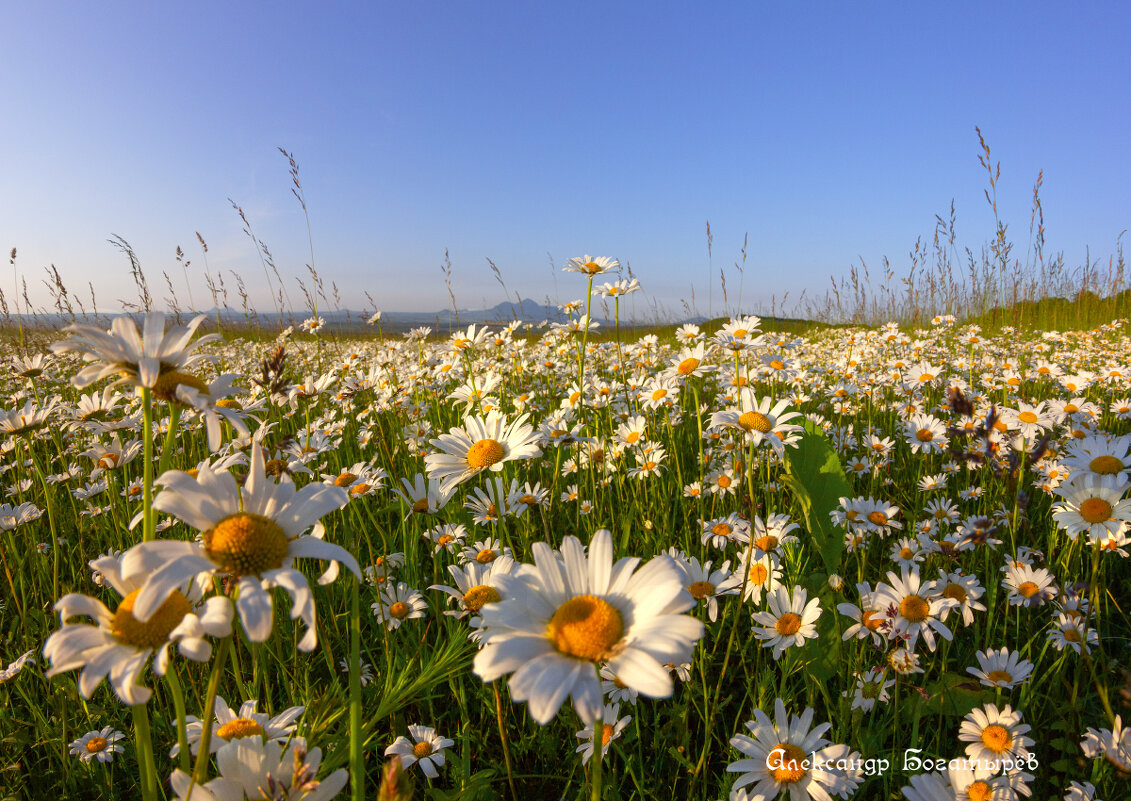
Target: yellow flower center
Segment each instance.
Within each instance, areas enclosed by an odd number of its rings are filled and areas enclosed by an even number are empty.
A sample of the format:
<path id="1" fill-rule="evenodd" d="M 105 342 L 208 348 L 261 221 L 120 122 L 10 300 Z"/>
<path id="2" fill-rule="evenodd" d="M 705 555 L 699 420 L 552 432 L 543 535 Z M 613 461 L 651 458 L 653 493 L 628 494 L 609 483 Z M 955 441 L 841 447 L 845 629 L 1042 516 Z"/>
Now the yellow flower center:
<path id="1" fill-rule="evenodd" d="M 1063 636 L 1066 641 L 1076 643 L 1081 643 L 1082 638 L 1078 630 L 1074 627 L 1062 629 Z"/>
<path id="2" fill-rule="evenodd" d="M 428 511 L 429 503 L 427 498 L 422 498 L 413 503 L 412 510 L 415 513 L 424 513 Z"/>
<path id="3" fill-rule="evenodd" d="M 731 478 L 725 474 L 721 474 L 716 479 L 716 483 L 718 487 L 725 489 L 730 487 L 732 483 Z"/>
<path id="4" fill-rule="evenodd" d="M 122 599 L 115 612 L 111 625 L 111 631 L 119 641 L 140 649 L 150 648 L 156 649 L 166 645 L 170 633 L 193 608 L 186 596 L 179 591 L 174 591 L 151 616 L 147 622 L 143 623 L 137 620 L 132 613 L 137 596 L 140 592 L 140 587 Z"/>
<path id="5" fill-rule="evenodd" d="M 288 462 L 284 459 L 270 459 L 265 464 L 265 473 L 267 476 L 278 477 L 288 472 Z"/>
<path id="6" fill-rule="evenodd" d="M 795 634 L 799 631 L 802 621 L 800 616 L 792 612 L 786 612 L 775 622 L 775 628 L 780 635 L 785 636 L 790 636 Z"/>
<path id="7" fill-rule="evenodd" d="M 357 475 L 347 471 L 343 471 L 333 482 L 335 487 L 347 487 L 353 484 L 358 479 Z"/>
<path id="8" fill-rule="evenodd" d="M 1007 671 L 999 670 L 994 670 L 987 673 L 987 678 L 994 683 L 1012 683 L 1013 677 Z"/>
<path id="9" fill-rule="evenodd" d="M 778 359 L 775 359 L 770 361 L 769 365 L 772 369 L 777 370 L 781 370 L 785 368 L 784 362 Z"/>
<path id="10" fill-rule="evenodd" d="M 478 564 L 488 564 L 493 562 L 499 556 L 493 549 L 483 549 L 477 554 L 475 559 Z"/>
<path id="11" fill-rule="evenodd" d="M 1033 424 L 1038 422 L 1038 418 L 1036 414 L 1030 411 L 1024 411 L 1019 413 L 1017 418 L 1020 422 L 1028 424 Z"/>
<path id="12" fill-rule="evenodd" d="M 1027 581 L 1020 584 L 1018 588 L 1018 593 L 1025 598 L 1030 598 L 1038 593 L 1039 587 L 1037 584 L 1031 581 Z"/>
<path id="13" fill-rule="evenodd" d="M 733 528 L 728 524 L 724 522 L 719 522 L 714 525 L 710 531 L 717 536 L 729 536 Z"/>
<path id="14" fill-rule="evenodd" d="M 668 390 L 664 388 L 659 388 L 654 390 L 651 396 L 652 400 L 657 401 L 661 400 L 668 394 Z"/>
<path id="15" fill-rule="evenodd" d="M 867 515 L 867 519 L 874 524 L 878 526 L 884 526 L 888 524 L 888 518 L 883 512 L 873 511 Z"/>
<path id="16" fill-rule="evenodd" d="M 861 622 L 868 630 L 873 631 L 880 629 L 884 622 L 883 618 L 877 611 L 871 610 L 864 610 L 861 616 Z"/>
<path id="17" fill-rule="evenodd" d="M 236 718 L 221 726 L 216 732 L 216 736 L 226 741 L 229 741 L 258 735 L 262 736 L 264 731 L 261 725 L 253 720 L 245 718 Z"/>
<path id="18" fill-rule="evenodd" d="M 1073 414 L 1079 411 L 1079 406 L 1073 403 L 1067 403 L 1064 407 L 1064 412 L 1068 414 Z"/>
<path id="19" fill-rule="evenodd" d="M 1102 523 L 1111 519 L 1112 507 L 1106 500 L 1099 498 L 1089 498 L 1080 503 L 1079 512 L 1082 518 L 1090 524 Z"/>
<path id="20" fill-rule="evenodd" d="M 592 261 L 583 263 L 582 267 L 582 271 L 588 274 L 593 275 L 597 274 L 601 272 L 601 265 Z"/>
<path id="21" fill-rule="evenodd" d="M 418 742 L 413 747 L 413 754 L 419 759 L 425 758 L 433 754 L 433 746 L 428 742 Z"/>
<path id="22" fill-rule="evenodd" d="M 750 568 L 749 575 L 749 581 L 756 585 L 761 585 L 765 583 L 769 576 L 769 571 L 763 564 L 755 564 Z"/>
<path id="23" fill-rule="evenodd" d="M 242 410 L 242 405 L 235 399 L 224 398 L 217 400 L 216 405 L 218 407 L 236 410 Z"/>
<path id="24" fill-rule="evenodd" d="M 805 752 L 798 746 L 790 743 L 779 743 L 770 753 L 767 760 L 767 765 L 774 780 L 780 784 L 792 784 L 801 780 L 808 772 L 802 765 L 806 758 Z"/>
<path id="25" fill-rule="evenodd" d="M 966 591 L 961 585 L 955 583 L 951 583 L 943 590 L 942 595 L 947 598 L 952 599 L 961 604 L 966 602 L 968 595 Z"/>
<path id="26" fill-rule="evenodd" d="M 743 338 L 749 333 L 747 329 L 741 328 L 737 328 L 732 332 L 732 336 L 736 338 Z"/>
<path id="27" fill-rule="evenodd" d="M 558 652 L 575 658 L 593 662 L 602 661 L 623 636 L 624 626 L 621 613 L 606 601 L 591 595 L 581 595 L 568 600 L 557 609 L 547 626 L 546 635 Z"/>
<path id="28" fill-rule="evenodd" d="M 702 600 L 715 594 L 716 589 L 715 585 L 707 581 L 699 581 L 691 584 L 687 589 L 690 594 L 697 600 Z"/>
<path id="29" fill-rule="evenodd" d="M 602 740 L 602 748 L 608 745 L 612 738 L 615 732 L 615 730 L 613 726 L 609 724 L 603 724 L 602 735 L 601 742 Z"/>
<path id="30" fill-rule="evenodd" d="M 929 612 L 929 603 L 924 599 L 917 595 L 909 595 L 900 602 L 900 614 L 908 621 L 914 623 L 920 623 L 928 618 Z"/>
<path id="31" fill-rule="evenodd" d="M 970 784 L 967 788 L 966 793 L 968 801 L 991 801 L 993 797 L 993 790 L 989 784 L 981 779 Z"/>
<path id="32" fill-rule="evenodd" d="M 110 452 L 103 455 L 98 462 L 98 466 L 104 469 L 113 469 L 118 466 L 121 456 L 119 453 Z"/>
<path id="33" fill-rule="evenodd" d="M 241 512 L 225 518 L 203 534 L 205 550 L 210 559 L 228 572 L 236 576 L 257 575 L 269 570 L 280 568 L 289 550 L 289 539 L 281 527 L 273 520 L 261 515 Z"/>
<path id="34" fill-rule="evenodd" d="M 920 428 L 916 433 L 916 439 L 920 442 L 930 442 L 934 439 L 934 435 L 930 429 L 926 428 Z"/>
<path id="35" fill-rule="evenodd" d="M 371 485 L 365 482 L 361 482 L 351 487 L 349 491 L 351 495 L 363 495 L 371 489 Z"/>
<path id="36" fill-rule="evenodd" d="M 477 585 L 470 588 L 463 596 L 463 604 L 470 611 L 477 614 L 483 606 L 488 603 L 498 603 L 501 599 L 499 593 L 492 587 L 485 585 Z"/>
<path id="37" fill-rule="evenodd" d="M 991 724 L 984 729 L 981 735 L 982 743 L 991 751 L 995 753 L 1003 753 L 1009 751 L 1012 745 L 1012 737 L 1008 729 L 999 724 Z"/>
<path id="38" fill-rule="evenodd" d="M 908 547 L 903 547 L 900 551 L 900 558 L 905 560 L 910 559 L 914 556 L 914 552 Z"/>
<path id="39" fill-rule="evenodd" d="M 1089 464 L 1089 469 L 1094 473 L 1104 475 L 1113 475 L 1120 472 L 1125 468 L 1122 460 L 1110 455 L 1105 455 L 1093 458 Z"/>
<path id="40" fill-rule="evenodd" d="M 756 411 L 749 411 L 740 415 L 737 422 L 740 428 L 748 432 L 753 431 L 757 431 L 761 433 L 767 433 L 771 431 L 773 426 L 772 421 L 765 415 Z"/>
<path id="41" fill-rule="evenodd" d="M 755 540 L 754 543 L 755 547 L 764 552 L 769 552 L 778 546 L 778 540 L 776 536 L 767 534 Z"/>
<path id="42" fill-rule="evenodd" d="M 691 357 L 681 361 L 677 368 L 677 372 L 682 375 L 688 375 L 698 368 L 701 360 Z"/>
<path id="43" fill-rule="evenodd" d="M 207 385 L 200 379 L 190 374 L 176 370 L 161 374 L 152 388 L 152 392 L 155 397 L 166 402 L 179 402 L 176 396 L 176 388 L 182 385 L 190 387 L 202 393 L 207 395 Z"/>
<path id="44" fill-rule="evenodd" d="M 408 615 L 410 611 L 410 607 L 403 602 L 398 601 L 389 606 L 389 612 L 392 617 L 398 620 L 404 620 Z"/>
<path id="45" fill-rule="evenodd" d="M 501 461 L 505 455 L 505 449 L 497 440 L 487 438 L 474 443 L 469 449 L 466 457 L 468 465 L 472 468 L 480 469 L 487 468 Z"/>
<path id="46" fill-rule="evenodd" d="M 95 736 L 89 740 L 85 746 L 86 751 L 89 753 L 98 753 L 102 751 L 106 748 L 108 741 L 104 738 L 100 736 Z"/>

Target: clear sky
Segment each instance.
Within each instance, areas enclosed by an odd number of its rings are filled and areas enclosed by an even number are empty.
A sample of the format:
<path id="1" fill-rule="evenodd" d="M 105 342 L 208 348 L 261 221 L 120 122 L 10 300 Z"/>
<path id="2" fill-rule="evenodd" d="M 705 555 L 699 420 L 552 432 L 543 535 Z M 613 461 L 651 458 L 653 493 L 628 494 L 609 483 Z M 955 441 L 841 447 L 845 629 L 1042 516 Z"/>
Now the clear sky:
<path id="1" fill-rule="evenodd" d="M 486 259 L 495 261 L 512 295 L 565 302 L 583 295 L 584 280 L 559 268 L 573 255 L 610 255 L 630 264 L 652 301 L 678 313 L 682 299 L 719 311 L 718 270 L 725 267 L 733 306 L 739 278 L 733 267 L 748 233 L 743 306 L 768 309 L 771 297 L 819 293 L 861 259 L 876 265 L 886 255 L 901 272 L 918 235 L 930 239 L 936 216 L 957 204 L 959 244 L 977 249 L 994 233 L 974 126 L 980 126 L 1001 168 L 999 207 L 1023 256 L 1033 183 L 1042 168 L 1048 253 L 1063 251 L 1070 267 L 1114 252 L 1117 235 L 1131 224 L 1131 62 L 1127 47 L 1131 8 L 1128 3 L 668 3 L 414 2 L 7 3 L 1 13 L 0 248 L 18 248 L 17 268 L 35 302 L 47 303 L 43 267 L 54 264 L 73 293 L 92 282 L 102 312 L 133 296 L 127 260 L 106 241 L 114 233 L 133 244 L 158 299 L 166 295 L 165 270 L 186 304 L 185 277 L 173 257 L 179 244 L 191 261 L 187 275 L 196 306 L 210 306 L 196 232 L 206 238 L 210 272 L 243 275 L 258 309 L 271 309 L 259 260 L 228 198 L 240 203 L 259 238 L 270 248 L 297 306 L 309 256 L 305 223 L 279 146 L 297 157 L 310 214 L 315 266 L 351 308 L 364 308 L 366 290 L 387 310 L 435 310 L 449 305 L 440 266 L 449 249 L 454 293 L 462 308 L 482 308 L 504 300 Z M 713 231 L 714 290 L 710 289 L 706 221 Z M 10 269 L 0 286 L 10 296 L 14 278 Z"/>

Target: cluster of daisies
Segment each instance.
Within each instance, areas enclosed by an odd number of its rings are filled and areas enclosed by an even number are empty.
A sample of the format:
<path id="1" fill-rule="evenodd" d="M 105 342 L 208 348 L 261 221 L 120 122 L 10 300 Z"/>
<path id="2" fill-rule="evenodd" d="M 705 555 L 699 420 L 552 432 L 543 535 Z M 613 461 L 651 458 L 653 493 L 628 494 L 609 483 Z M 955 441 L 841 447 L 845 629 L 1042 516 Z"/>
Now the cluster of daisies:
<path id="1" fill-rule="evenodd" d="M 275 606 L 285 597 L 301 652 L 319 649 L 319 587 L 336 581 L 343 567 L 365 585 L 366 635 L 385 644 L 456 635 L 474 643 L 473 672 L 486 684 L 498 681 L 539 725 L 575 713 L 578 759 L 598 764 L 641 714 L 638 698 L 668 698 L 698 670 L 715 670 L 736 638 L 747 656 L 730 660 L 751 677 L 782 676 L 781 689 L 731 740 L 732 798 L 848 798 L 870 781 L 856 749 L 833 739 L 835 711 L 801 706 L 785 689 L 818 650 L 840 648 L 841 675 L 829 681 L 852 721 L 879 720 L 898 697 L 958 675 L 986 689 L 950 734 L 970 763 L 908 777 L 905 798 L 1012 798 L 1032 793 L 1031 686 L 1048 670 L 1082 670 L 1101 658 L 1112 607 L 1088 576 L 1118 577 L 1131 535 L 1131 373 L 1115 354 L 1127 351 L 1119 322 L 1087 334 L 1047 333 L 1025 350 L 944 317 L 922 331 L 837 329 L 809 339 L 764 333 L 758 317 L 736 315 L 711 335 L 692 323 L 678 328 L 674 346 L 654 336 L 594 343 L 596 303 L 617 311 L 620 298 L 640 288 L 635 279 L 593 283 L 619 267 L 615 260 L 584 256 L 569 263 L 595 294 L 561 307 L 566 320 L 540 325 L 470 326 L 438 340 L 419 328 L 402 337 L 313 348 L 284 332 L 275 357 L 259 360 L 244 346 L 197 334 L 203 318 L 172 326 L 160 313 L 73 328 L 45 354 L 14 357 L 8 378 L 13 407 L 0 413 L 9 501 L 0 507 L 0 530 L 35 542 L 19 563 L 51 578 L 60 559 L 89 563 L 94 593 L 63 592 L 53 601 L 60 625 L 41 646 L 49 677 L 75 673 L 78 691 L 89 699 L 105 678 L 122 703 L 136 707 L 152 701 L 146 670 L 165 677 L 174 656 L 209 664 L 234 637 L 257 645 L 276 637 Z M 179 798 L 225 798 L 269 792 L 330 798 L 348 781 L 343 769 L 319 778 L 321 751 L 307 746 L 299 705 L 268 716 L 250 698 L 234 711 L 221 697 L 187 717 L 171 758 L 207 751 L 218 775 L 199 784 L 181 769 L 168 779 Z M 821 563 L 807 511 L 791 497 L 790 459 L 822 433 L 840 459 L 850 491 L 825 513 L 835 532 L 840 572 L 808 580 Z M 456 720 L 410 725 L 384 752 L 430 780 L 439 779 Z M 1117 717 L 1087 732 L 1079 752 L 1097 760 L 1096 782 L 1130 764 L 1128 736 Z M 82 761 L 112 761 L 125 735 L 108 726 L 70 744 Z M 115 537 L 101 553 L 57 523 L 62 512 Z M 33 649 L 0 673 L 1 686 L 35 658 Z M 388 531 L 344 531 L 344 515 Z M 1066 798 L 1095 798 L 1093 784 L 1064 788 Z M 305 559 L 323 563 L 321 575 L 299 569 Z M 375 667 L 361 664 L 362 684 L 373 683 Z"/>

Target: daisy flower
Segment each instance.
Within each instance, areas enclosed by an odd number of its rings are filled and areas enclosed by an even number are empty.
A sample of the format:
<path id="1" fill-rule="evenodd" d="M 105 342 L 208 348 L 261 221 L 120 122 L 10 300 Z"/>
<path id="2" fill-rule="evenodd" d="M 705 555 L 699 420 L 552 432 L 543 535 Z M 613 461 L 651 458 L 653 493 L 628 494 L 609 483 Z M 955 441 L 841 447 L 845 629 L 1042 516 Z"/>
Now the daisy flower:
<path id="1" fill-rule="evenodd" d="M 523 415 L 508 424 L 505 417 L 493 410 L 485 418 L 470 416 L 465 418 L 463 427 L 455 427 L 430 443 L 441 452 L 425 456 L 425 465 L 430 478 L 440 479 L 440 493 L 449 492 L 461 483 L 485 470 L 500 471 L 505 462 L 517 459 L 529 459 L 542 455 L 538 445 L 539 436 L 532 426 L 526 423 L 527 415 Z"/>
<path id="2" fill-rule="evenodd" d="M 62 628 L 48 636 L 42 653 L 52 663 L 45 676 L 50 678 L 63 672 L 82 668 L 78 683 L 80 693 L 87 699 L 107 675 L 118 697 L 129 706 L 146 703 L 152 691 L 138 683 L 149 657 L 154 657 L 154 671 L 164 676 L 169 660 L 168 646 L 176 642 L 183 656 L 196 661 L 207 661 L 211 655 L 211 646 L 204 636 L 223 637 L 231 633 L 232 610 L 228 598 L 214 597 L 200 604 L 204 589 L 210 585 L 209 581 L 191 577 L 179 583 L 162 599 L 162 603 L 141 621 L 137 613 L 138 601 L 142 592 L 142 579 L 124 577 L 118 558 L 104 557 L 89 563 L 122 598 L 113 613 L 99 600 L 72 592 L 59 599 L 54 607 L 61 617 Z M 73 616 L 86 616 L 95 620 L 95 625 L 68 623 Z"/>
<path id="3" fill-rule="evenodd" d="M 1030 726 L 1022 723 L 1022 713 L 1013 711 L 1009 704 L 999 710 L 995 704 L 987 704 L 981 709 L 975 709 L 965 717 L 959 731 L 959 741 L 969 743 L 966 748 L 968 758 L 984 764 L 998 762 L 1007 758 L 1015 759 L 1026 756 L 1035 741 L 1023 735 L 1030 730 Z"/>
<path id="4" fill-rule="evenodd" d="M 497 538 L 489 538 L 482 541 L 477 541 L 470 546 L 464 548 L 460 555 L 461 561 L 465 563 L 473 561 L 483 565 L 490 563 L 502 556 L 514 557 L 509 547 L 503 547 Z"/>
<path id="5" fill-rule="evenodd" d="M 959 571 L 948 573 L 940 568 L 939 577 L 936 581 L 936 586 L 940 588 L 943 596 L 955 601 L 955 605 L 944 612 L 941 619 L 945 620 L 951 612 L 957 612 L 961 614 L 964 625 L 969 626 L 974 622 L 974 611 L 986 611 L 986 607 L 979 601 L 985 591 L 981 585 L 977 576 L 963 574 Z"/>
<path id="6" fill-rule="evenodd" d="M 433 585 L 428 589 L 447 593 L 456 604 L 458 609 L 447 611 L 443 614 L 462 618 L 468 614 L 477 615 L 485 604 L 498 602 L 502 598 L 493 584 L 497 576 L 508 574 L 514 569 L 516 563 L 508 556 L 503 556 L 484 564 L 471 560 L 461 567 L 453 565 L 448 566 L 448 570 L 457 586 Z"/>
<path id="7" fill-rule="evenodd" d="M 65 328 L 72 335 L 67 339 L 52 343 L 50 347 L 53 353 L 78 353 L 89 364 L 71 378 L 72 385 L 81 389 L 104 378 L 115 375 L 121 376 L 113 385 L 127 383 L 171 394 L 182 384 L 204 388 L 203 382 L 186 371 L 190 368 L 213 357 L 193 352 L 202 344 L 220 339 L 219 334 L 209 334 L 189 343 L 198 328 L 204 321 L 207 315 L 199 314 L 186 326 L 173 326 L 166 332 L 166 316 L 159 311 L 143 315 L 141 332 L 130 315 L 122 315 L 114 319 L 109 330 L 105 331 L 98 326 L 75 324 Z"/>
<path id="8" fill-rule="evenodd" d="M 283 587 L 293 600 L 292 617 L 301 619 L 308 628 L 298 646 L 301 651 L 312 651 L 317 641 L 313 595 L 305 576 L 291 565 L 295 558 L 307 557 L 332 561 L 319 583 L 327 583 L 337 576 L 339 562 L 360 578 L 360 569 L 354 557 L 340 546 L 325 542 L 320 537 L 302 534 L 324 515 L 347 504 L 349 495 L 341 488 L 315 483 L 298 490 L 286 475 L 277 483 L 266 479 L 263 450 L 253 445 L 250 471 L 242 488 L 230 473 L 201 468 L 195 476 L 179 471 L 168 471 L 158 479 L 164 489 L 153 500 L 154 508 L 170 514 L 202 532 L 201 542 L 159 540 L 137 544 L 122 556 L 122 573 L 129 578 L 145 578 L 134 612 L 143 624 L 178 586 L 192 578 L 230 575 L 238 584 L 237 610 L 250 642 L 265 642 L 270 635 L 273 621 L 272 587 Z"/>
<path id="9" fill-rule="evenodd" d="M 678 355 L 672 359 L 670 369 L 671 373 L 681 378 L 696 377 L 701 377 L 715 369 L 709 365 L 705 364 L 707 357 L 707 345 L 701 342 L 693 347 L 684 347 Z"/>
<path id="10" fill-rule="evenodd" d="M 640 559 L 627 557 L 613 563 L 611 532 L 602 529 L 594 535 L 587 554 L 577 537 L 565 536 L 559 557 L 544 543 L 533 544 L 535 566 L 497 578 L 505 601 L 484 606 L 481 612 L 487 632 L 486 646 L 475 657 L 474 670 L 486 683 L 511 673 L 509 685 L 514 701 L 529 701 L 531 716 L 542 725 L 552 720 L 566 697 L 571 697 L 583 723 L 592 724 L 601 713 L 601 688 L 595 665 L 605 662 L 626 685 L 649 697 L 669 697 L 673 684 L 663 664 L 688 662 L 693 648 L 703 632 L 703 623 L 682 613 L 696 603 L 683 587 L 682 576 L 671 557 L 657 556 L 636 571 Z"/>
<path id="11" fill-rule="evenodd" d="M 434 728 L 411 724 L 408 728 L 412 740 L 400 735 L 395 742 L 384 750 L 384 756 L 394 755 L 399 757 L 405 769 L 417 763 L 424 774 L 432 780 L 438 777 L 437 767 L 442 767 L 445 763 L 444 749 L 454 745 L 454 740 L 438 736 Z"/>
<path id="12" fill-rule="evenodd" d="M 195 784 L 191 776 L 178 769 L 169 777 L 170 785 L 178 801 L 239 801 L 264 797 L 265 790 L 272 798 L 299 801 L 327 801 L 337 795 L 347 784 L 349 772 L 343 767 L 317 780 L 322 755 L 319 748 L 307 750 L 305 738 L 293 737 L 285 748 L 278 742 L 264 740 L 258 737 L 247 737 L 222 745 L 215 758 L 219 776 L 201 785 Z"/>
<path id="13" fill-rule="evenodd" d="M 777 555 L 773 553 L 766 553 L 760 556 L 743 551 L 735 574 L 739 577 L 739 586 L 745 579 L 745 586 L 743 600 L 752 600 L 756 605 L 761 604 L 764 593 L 772 592 L 781 584 L 782 572 Z"/>
<path id="14" fill-rule="evenodd" d="M 443 508 L 454 491 L 454 487 L 443 489 L 439 478 L 427 478 L 422 474 L 417 473 L 410 484 L 409 479 L 402 478 L 401 483 L 404 488 L 404 492 L 396 488 L 392 488 L 393 493 L 404 500 L 410 509 L 404 519 L 406 520 L 414 514 L 435 514 Z"/>
<path id="15" fill-rule="evenodd" d="M 846 796 L 854 786 L 845 772 L 834 765 L 843 750 L 822 736 L 831 728 L 830 722 L 813 727 L 814 710 L 807 708 L 800 717 L 788 715 L 783 700 L 779 697 L 775 700 L 773 720 L 759 708 L 754 711 L 755 720 L 744 723 L 753 737 L 740 734 L 731 738 L 730 744 L 747 757 L 727 765 L 726 771 L 741 774 L 731 790 L 735 792 L 752 784 L 751 798 L 773 799 L 786 792 L 793 801 L 806 801 L 807 796 L 820 801 L 831 801 L 832 796 Z"/>
<path id="16" fill-rule="evenodd" d="M 742 386 L 739 390 L 738 403 L 736 407 L 713 413 L 710 419 L 710 429 L 729 428 L 739 431 L 750 445 L 757 446 L 768 444 L 779 456 L 783 454 L 786 445 L 795 446 L 803 427 L 787 421 L 802 417 L 800 413 L 786 411 L 790 401 L 782 399 L 776 403 L 769 397 L 759 399 L 751 388 Z"/>
<path id="17" fill-rule="evenodd" d="M 817 638 L 815 622 L 822 613 L 817 597 L 807 602 L 807 592 L 802 586 L 795 586 L 791 592 L 782 585 L 767 596 L 769 611 L 755 612 L 752 617 L 754 621 L 763 625 L 753 627 L 754 635 L 763 642 L 763 647 L 774 647 L 773 656 L 776 661 L 787 647 L 804 645 L 805 639 Z"/>
<path id="18" fill-rule="evenodd" d="M 585 274 L 591 278 L 620 268 L 618 259 L 606 257 L 592 257 L 586 254 L 582 257 L 570 258 L 563 270 Z"/>
<path id="19" fill-rule="evenodd" d="M 738 594 L 741 577 L 731 573 L 729 569 L 730 561 L 724 562 L 717 570 L 711 571 L 711 560 L 701 564 L 695 556 L 685 561 L 676 560 L 684 576 L 684 583 L 687 590 L 697 602 L 705 603 L 708 609 L 708 617 L 714 623 L 718 618 L 718 597 Z"/>
<path id="20" fill-rule="evenodd" d="M 852 692 L 853 700 L 850 710 L 860 709 L 864 711 L 870 711 L 878 701 L 882 703 L 886 702 L 891 698 L 887 690 L 895 684 L 895 679 L 885 680 L 885 674 L 883 670 L 870 669 L 863 674 L 857 674 L 855 686 Z M 842 696 L 849 697 L 849 691 L 843 691 Z"/>
<path id="21" fill-rule="evenodd" d="M 949 442 L 945 434 L 945 424 L 940 420 L 929 414 L 917 414 L 910 417 L 905 425 L 906 437 L 913 453 L 939 453 L 945 449 Z"/>
<path id="22" fill-rule="evenodd" d="M 286 743 L 296 729 L 295 722 L 303 713 L 305 708 L 301 706 L 290 707 L 278 715 L 273 717 L 265 713 L 256 712 L 257 700 L 248 700 L 241 705 L 238 711 L 233 711 L 222 697 L 217 695 L 215 699 L 214 718 L 211 728 L 210 753 L 214 754 L 227 743 L 248 737 L 257 737 L 282 744 Z M 203 723 L 199 718 L 189 715 L 186 719 L 186 734 L 191 753 L 197 755 L 203 731 Z M 179 752 L 179 743 L 170 750 L 170 758 L 175 758 Z"/>
<path id="23" fill-rule="evenodd" d="M 900 576 L 887 572 L 888 585 L 882 582 L 877 585 L 875 602 L 891 623 L 890 637 L 907 640 L 907 649 L 913 650 L 921 635 L 930 650 L 935 650 L 935 632 L 948 641 L 954 637 L 942 621 L 946 610 L 957 605 L 955 601 L 943 595 L 934 581 L 923 585 L 919 571 L 903 567 Z"/>
<path id="24" fill-rule="evenodd" d="M 1025 564 L 1010 568 L 1002 582 L 1003 586 L 1009 593 L 1008 600 L 1010 605 L 1033 607 L 1042 605 L 1057 595 L 1058 589 L 1054 582 L 1054 577 L 1045 568 L 1035 569 Z"/>
<path id="25" fill-rule="evenodd" d="M 82 762 L 88 763 L 95 759 L 103 763 L 113 762 L 115 753 L 123 753 L 125 748 L 117 742 L 125 737 L 124 733 L 108 726 L 98 731 L 90 731 L 70 744 L 70 754 L 77 755 Z"/>
<path id="26" fill-rule="evenodd" d="M 1004 689 L 1011 689 L 1027 680 L 1032 672 L 1033 664 L 1027 660 L 1021 659 L 1017 651 L 1011 652 L 1005 647 L 997 651 L 991 650 L 987 652 L 977 651 L 976 656 L 979 663 L 979 668 L 968 667 L 967 672 L 979 678 L 982 684 L 992 687 L 1000 687 Z"/>
<path id="27" fill-rule="evenodd" d="M 1074 540 L 1081 532 L 1087 532 L 1091 541 L 1102 541 L 1123 532 L 1131 521 L 1131 499 L 1124 499 L 1123 495 L 1131 485 L 1122 475 L 1097 475 L 1093 473 L 1072 474 L 1070 479 L 1054 491 L 1064 500 L 1053 509 L 1053 518 L 1066 532 L 1069 538 Z"/>
<path id="28" fill-rule="evenodd" d="M 1048 636 L 1049 641 L 1058 651 L 1062 651 L 1066 647 L 1070 648 L 1077 653 L 1085 652 L 1090 653 L 1092 645 L 1098 645 L 1098 634 L 1095 629 L 1087 628 L 1083 618 L 1065 614 L 1059 614 L 1054 625 L 1050 630 Z"/>
<path id="29" fill-rule="evenodd" d="M 619 738 L 626 727 L 632 719 L 630 714 L 618 719 L 619 711 L 619 703 L 614 702 L 605 706 L 602 715 L 601 753 L 603 758 L 607 753 L 611 742 Z M 579 731 L 575 735 L 581 743 L 576 749 L 576 753 L 581 753 L 583 765 L 588 763 L 595 751 L 593 726 Z"/>
<path id="30" fill-rule="evenodd" d="M 609 667 L 603 666 L 600 670 L 602 694 L 611 702 L 626 702 L 632 705 L 637 704 L 638 692 L 624 684 Z"/>
<path id="31" fill-rule="evenodd" d="M 1112 729 L 1097 729 L 1088 728 L 1086 734 L 1082 740 L 1080 746 L 1085 756 L 1092 759 L 1102 757 L 1112 764 L 1120 773 L 1131 773 L 1131 728 L 1126 728 L 1122 726 L 1121 716 L 1117 715 L 1114 721 Z"/>
<path id="32" fill-rule="evenodd" d="M 11 680 L 22 671 L 25 665 L 29 663 L 35 664 L 34 650 L 29 650 L 12 662 L 5 668 L 0 670 L 0 685 Z M 0 604 L 0 610 L 2 610 L 2 604 Z"/>
<path id="33" fill-rule="evenodd" d="M 385 624 L 388 630 L 396 630 L 405 620 L 423 617 L 428 606 L 420 592 L 410 587 L 405 582 L 399 582 L 395 587 L 391 585 L 385 587 L 378 597 L 378 601 L 370 605 L 374 615 Z"/>

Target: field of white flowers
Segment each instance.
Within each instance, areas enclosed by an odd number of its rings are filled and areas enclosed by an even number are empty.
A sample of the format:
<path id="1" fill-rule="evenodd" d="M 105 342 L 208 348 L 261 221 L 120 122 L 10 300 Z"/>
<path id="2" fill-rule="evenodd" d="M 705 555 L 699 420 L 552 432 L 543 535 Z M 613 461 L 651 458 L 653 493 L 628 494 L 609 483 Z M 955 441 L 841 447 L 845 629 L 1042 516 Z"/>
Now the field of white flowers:
<path id="1" fill-rule="evenodd" d="M 270 339 L 209 336 L 157 313 L 60 330 L 50 342 L 5 345 L 0 580 L 0 798 L 63 799 L 650 799 L 1107 799 L 1131 798 L 1131 735 L 1119 717 L 1131 700 L 1128 550 L 1131 546 L 1131 345 L 1122 319 L 1089 331 L 994 332 L 939 317 L 927 329 L 825 328 L 787 336 L 748 316 L 636 339 L 619 330 L 590 342 L 589 302 L 597 293 L 617 304 L 635 282 L 601 283 L 615 261 L 585 257 L 569 262 L 585 298 L 571 323 L 378 336 L 341 341 L 311 329 Z"/>

